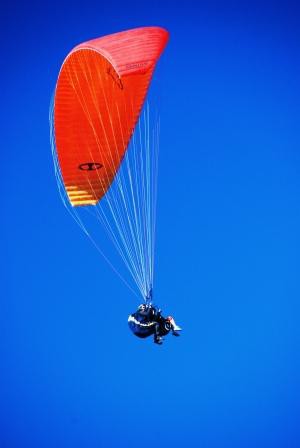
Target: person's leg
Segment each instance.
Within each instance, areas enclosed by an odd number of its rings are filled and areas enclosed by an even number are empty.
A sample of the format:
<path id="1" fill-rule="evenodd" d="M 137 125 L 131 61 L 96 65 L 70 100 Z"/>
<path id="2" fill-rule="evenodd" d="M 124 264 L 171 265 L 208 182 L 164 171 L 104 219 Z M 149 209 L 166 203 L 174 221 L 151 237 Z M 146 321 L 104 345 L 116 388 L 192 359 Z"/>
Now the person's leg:
<path id="1" fill-rule="evenodd" d="M 154 328 L 154 342 L 161 345 L 163 341 L 162 337 L 160 333 L 160 327 L 159 323 L 155 323 Z"/>

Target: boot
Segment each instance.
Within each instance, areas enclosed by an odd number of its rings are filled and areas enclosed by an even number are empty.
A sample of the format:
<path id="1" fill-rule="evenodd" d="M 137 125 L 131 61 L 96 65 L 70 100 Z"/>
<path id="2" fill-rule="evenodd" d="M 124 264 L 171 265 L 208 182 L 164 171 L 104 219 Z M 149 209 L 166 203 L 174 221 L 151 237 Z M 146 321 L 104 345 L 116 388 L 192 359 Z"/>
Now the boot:
<path id="1" fill-rule="evenodd" d="M 154 343 L 159 344 L 157 345 L 162 345 L 163 341 L 163 338 L 162 337 L 158 335 L 154 335 Z"/>

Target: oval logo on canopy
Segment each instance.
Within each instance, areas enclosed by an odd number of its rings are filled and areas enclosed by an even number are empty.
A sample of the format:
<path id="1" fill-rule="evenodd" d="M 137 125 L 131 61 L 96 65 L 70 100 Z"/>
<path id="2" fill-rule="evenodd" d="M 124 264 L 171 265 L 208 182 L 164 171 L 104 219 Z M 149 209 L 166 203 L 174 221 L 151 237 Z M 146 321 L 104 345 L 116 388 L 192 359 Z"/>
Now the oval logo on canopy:
<path id="1" fill-rule="evenodd" d="M 97 170 L 103 167 L 104 166 L 100 163 L 94 162 L 86 162 L 88 163 L 83 163 L 78 166 L 79 169 L 85 171 L 92 171 Z"/>

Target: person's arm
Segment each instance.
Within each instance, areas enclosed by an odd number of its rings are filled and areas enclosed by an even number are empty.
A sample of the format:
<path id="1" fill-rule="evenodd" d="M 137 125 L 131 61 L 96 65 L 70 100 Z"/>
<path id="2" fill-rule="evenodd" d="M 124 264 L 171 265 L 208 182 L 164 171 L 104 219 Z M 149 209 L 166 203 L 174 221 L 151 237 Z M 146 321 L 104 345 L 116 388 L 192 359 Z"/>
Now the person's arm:
<path id="1" fill-rule="evenodd" d="M 162 311 L 158 308 L 153 308 L 153 318 L 156 322 L 160 323 L 164 321 L 165 320 L 162 315 L 161 312 Z"/>

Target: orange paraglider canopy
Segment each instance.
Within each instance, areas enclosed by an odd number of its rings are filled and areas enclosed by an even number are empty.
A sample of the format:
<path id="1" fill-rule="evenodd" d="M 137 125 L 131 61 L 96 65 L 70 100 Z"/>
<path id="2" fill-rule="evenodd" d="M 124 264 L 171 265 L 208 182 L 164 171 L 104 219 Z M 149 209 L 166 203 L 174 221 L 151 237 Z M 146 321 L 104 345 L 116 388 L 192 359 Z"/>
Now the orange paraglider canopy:
<path id="1" fill-rule="evenodd" d="M 68 197 L 73 206 L 96 204 L 108 190 L 121 163 L 142 107 L 156 63 L 168 40 L 168 34 L 166 30 L 156 27 L 145 27 L 131 30 L 88 41 L 75 47 L 66 58 L 61 68 L 56 86 L 54 104 L 54 125 L 57 153 L 63 180 Z"/>

